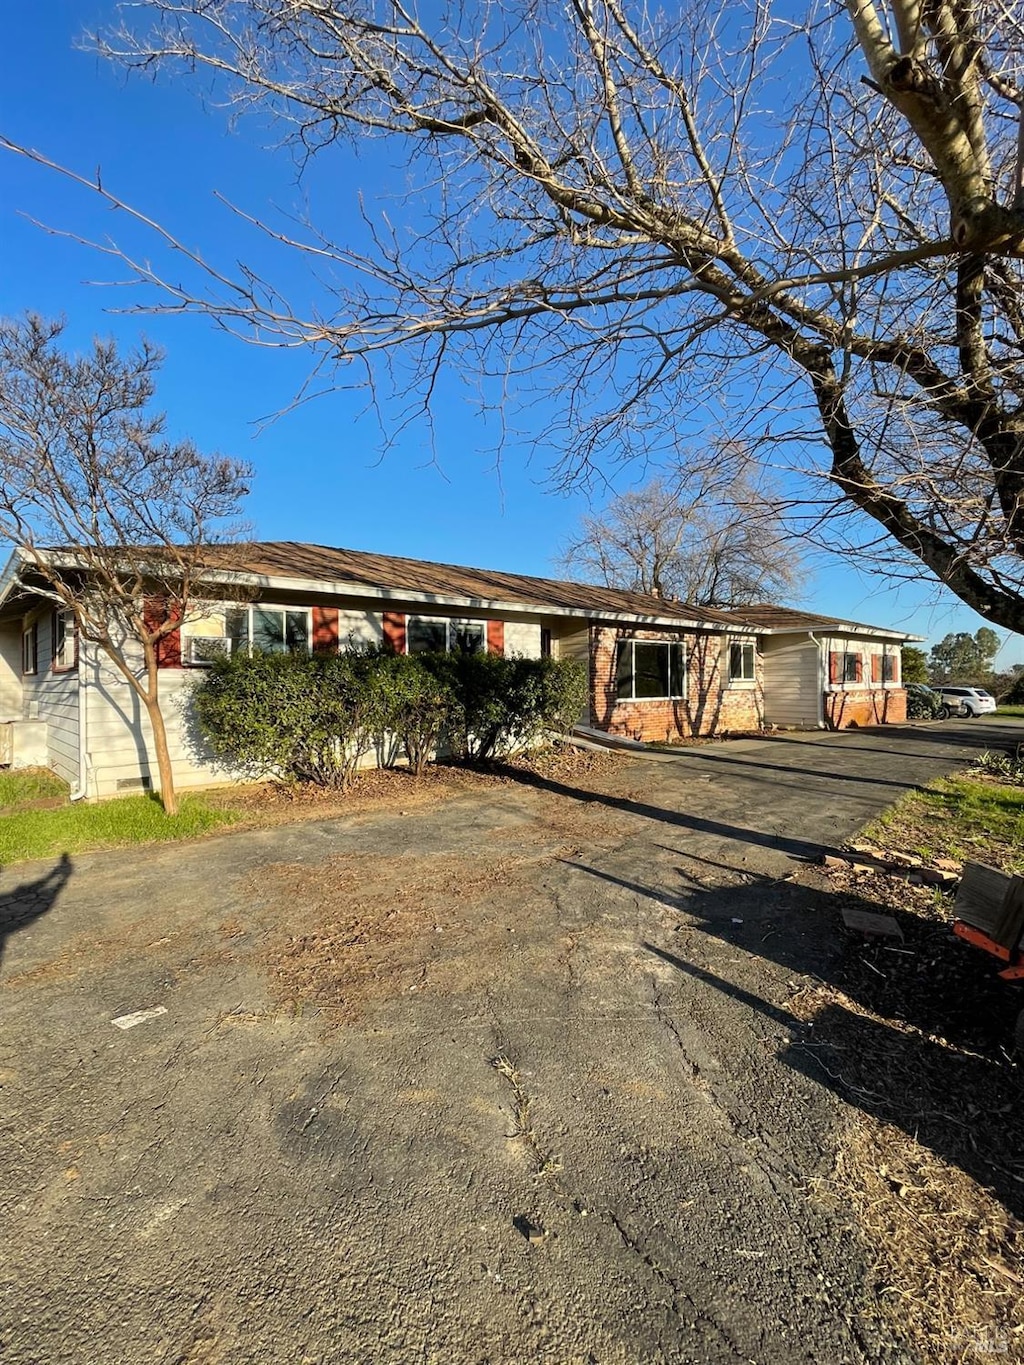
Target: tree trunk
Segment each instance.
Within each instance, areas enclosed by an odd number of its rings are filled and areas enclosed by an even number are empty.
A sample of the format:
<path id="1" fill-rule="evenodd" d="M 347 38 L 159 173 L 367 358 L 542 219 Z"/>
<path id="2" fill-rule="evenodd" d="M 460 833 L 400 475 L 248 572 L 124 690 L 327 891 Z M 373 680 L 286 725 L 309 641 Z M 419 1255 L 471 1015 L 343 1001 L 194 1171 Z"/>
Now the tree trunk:
<path id="1" fill-rule="evenodd" d="M 178 813 L 178 801 L 174 785 L 173 770 L 167 740 L 166 730 L 158 697 L 152 688 L 144 699 L 151 726 L 159 776 L 159 796 L 166 815 L 172 816 Z"/>

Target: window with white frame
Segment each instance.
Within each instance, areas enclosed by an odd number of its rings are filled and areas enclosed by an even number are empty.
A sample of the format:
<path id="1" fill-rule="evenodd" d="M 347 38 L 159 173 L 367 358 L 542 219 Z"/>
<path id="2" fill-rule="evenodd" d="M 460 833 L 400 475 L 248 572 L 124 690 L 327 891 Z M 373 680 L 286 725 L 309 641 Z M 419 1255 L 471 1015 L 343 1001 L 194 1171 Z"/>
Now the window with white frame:
<path id="1" fill-rule="evenodd" d="M 897 656 L 895 652 L 887 649 L 882 656 L 882 679 L 883 683 L 894 683 L 898 681 L 897 660 Z"/>
<path id="2" fill-rule="evenodd" d="M 486 628 L 483 622 L 451 618 L 433 618 L 421 616 L 408 616 L 406 626 L 406 651 L 410 654 L 430 652 L 447 652 L 468 654 L 486 651 Z"/>
<path id="3" fill-rule="evenodd" d="M 730 683 L 745 682 L 754 682 L 756 677 L 756 649 L 754 641 L 740 640 L 732 640 L 729 644 L 729 679 Z"/>
<path id="4" fill-rule="evenodd" d="M 53 643 L 52 666 L 55 671 L 68 671 L 74 669 L 77 663 L 76 628 L 74 612 L 68 609 L 61 609 L 53 613 Z"/>
<path id="5" fill-rule="evenodd" d="M 22 674 L 27 675 L 35 675 L 38 670 L 38 623 L 34 621 L 24 628 L 22 635 Z"/>
<path id="6" fill-rule="evenodd" d="M 231 641 L 232 652 L 297 653 L 308 653 L 310 648 L 310 609 L 277 608 L 251 605 L 228 608 L 225 613 L 225 633 Z"/>
<path id="7" fill-rule="evenodd" d="M 686 695 L 686 666 L 684 645 L 676 642 L 661 641 L 624 640 L 618 642 L 616 656 L 616 693 L 619 700 L 659 700 L 680 698 Z"/>

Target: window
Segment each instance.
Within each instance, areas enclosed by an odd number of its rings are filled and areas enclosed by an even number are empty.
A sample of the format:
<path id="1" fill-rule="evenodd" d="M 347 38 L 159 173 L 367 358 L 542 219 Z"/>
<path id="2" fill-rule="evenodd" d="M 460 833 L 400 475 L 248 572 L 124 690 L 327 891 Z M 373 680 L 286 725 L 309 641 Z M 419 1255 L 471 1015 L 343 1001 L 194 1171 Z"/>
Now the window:
<path id="1" fill-rule="evenodd" d="M 729 682 L 753 682 L 755 678 L 755 645 L 753 641 L 731 641 L 729 648 Z"/>
<path id="2" fill-rule="evenodd" d="M 53 612 L 53 645 L 52 666 L 55 671 L 68 671 L 74 669 L 77 662 L 75 614 L 70 610 L 64 609 Z"/>
<path id="3" fill-rule="evenodd" d="M 37 622 L 33 622 L 23 630 L 22 641 L 22 674 L 27 675 L 36 674 L 38 669 L 38 627 Z"/>
<path id="4" fill-rule="evenodd" d="M 897 657 L 895 653 L 887 651 L 883 656 L 882 661 L 882 681 L 885 683 L 894 683 L 898 681 L 897 670 Z"/>
<path id="5" fill-rule="evenodd" d="M 458 652 L 466 654 L 484 652 L 486 648 L 486 629 L 483 623 L 466 620 L 409 616 L 406 627 L 406 649 L 409 654 L 428 652 Z"/>
<path id="6" fill-rule="evenodd" d="M 616 681 L 617 697 L 621 700 L 645 700 L 679 698 L 685 695 L 685 654 L 683 645 L 673 642 L 656 642 L 628 640 L 618 642 L 616 658 Z"/>
<path id="7" fill-rule="evenodd" d="M 269 653 L 308 653 L 310 637 L 309 611 L 305 609 L 268 608 L 259 606 L 228 608 L 225 614 L 225 632 L 232 642 L 232 652 L 249 652 L 253 650 Z"/>
<path id="8" fill-rule="evenodd" d="M 863 677 L 862 655 L 856 652 L 836 651 L 829 654 L 829 681 L 831 685 L 840 685 L 846 683 L 862 683 Z"/>

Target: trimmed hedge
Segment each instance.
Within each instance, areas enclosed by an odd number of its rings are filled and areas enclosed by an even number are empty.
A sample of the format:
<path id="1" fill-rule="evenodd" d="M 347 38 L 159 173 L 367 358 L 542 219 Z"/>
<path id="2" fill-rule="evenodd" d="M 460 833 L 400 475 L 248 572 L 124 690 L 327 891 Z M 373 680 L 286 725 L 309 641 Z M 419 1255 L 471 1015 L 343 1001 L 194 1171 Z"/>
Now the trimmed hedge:
<path id="1" fill-rule="evenodd" d="M 218 761 L 250 776 L 272 776 L 345 789 L 362 758 L 375 748 L 379 764 L 390 765 L 403 756 L 417 775 L 439 749 L 477 762 L 500 758 L 531 745 L 547 730 L 569 731 L 587 703 L 587 680 L 584 666 L 573 660 L 509 658 L 493 654 L 437 654 L 399 655 L 383 648 L 334 655 L 240 654 L 217 659 L 193 688 L 194 714 L 204 740 Z"/>

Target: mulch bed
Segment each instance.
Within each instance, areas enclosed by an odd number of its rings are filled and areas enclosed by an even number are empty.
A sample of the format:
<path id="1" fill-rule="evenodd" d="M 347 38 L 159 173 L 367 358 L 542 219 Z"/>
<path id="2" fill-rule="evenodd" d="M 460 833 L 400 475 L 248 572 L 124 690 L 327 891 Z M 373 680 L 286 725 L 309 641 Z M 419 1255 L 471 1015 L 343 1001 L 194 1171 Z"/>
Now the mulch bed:
<path id="1" fill-rule="evenodd" d="M 1013 1025 L 1024 998 L 997 977 L 998 963 L 952 935 L 953 896 L 882 872 L 859 872 L 830 866 L 831 908 L 839 919 L 845 904 L 896 917 L 903 934 L 902 942 L 871 940 L 851 931 L 828 982 L 801 991 L 791 1004 L 795 1013 L 813 1022 L 819 1060 L 834 1088 L 861 1111 L 839 1155 L 835 1186 L 854 1206 L 858 1223 L 874 1253 L 869 1303 L 914 1350 L 914 1358 L 936 1365 L 987 1358 L 1024 1359 L 1024 1146 L 1024 1067 L 1013 1053 Z"/>

